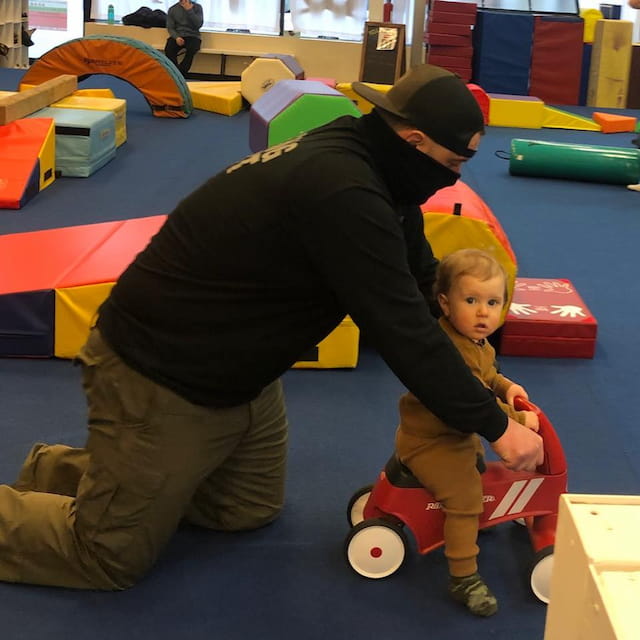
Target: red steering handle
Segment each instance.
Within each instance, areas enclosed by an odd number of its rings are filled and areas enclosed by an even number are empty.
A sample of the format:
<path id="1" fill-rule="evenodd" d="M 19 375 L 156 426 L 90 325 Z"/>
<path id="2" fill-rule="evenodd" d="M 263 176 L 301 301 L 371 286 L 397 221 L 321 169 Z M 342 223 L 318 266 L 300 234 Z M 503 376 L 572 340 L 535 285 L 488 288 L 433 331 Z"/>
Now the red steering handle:
<path id="1" fill-rule="evenodd" d="M 554 475 L 566 472 L 567 466 L 565 455 L 559 438 L 554 428 L 549 420 L 542 410 L 536 405 L 527 400 L 521 396 L 517 396 L 514 400 L 514 406 L 516 410 L 523 410 L 535 412 L 539 419 L 539 428 L 538 433 L 542 437 L 543 441 L 545 455 L 543 463 L 537 468 L 537 472 L 546 475 Z"/>

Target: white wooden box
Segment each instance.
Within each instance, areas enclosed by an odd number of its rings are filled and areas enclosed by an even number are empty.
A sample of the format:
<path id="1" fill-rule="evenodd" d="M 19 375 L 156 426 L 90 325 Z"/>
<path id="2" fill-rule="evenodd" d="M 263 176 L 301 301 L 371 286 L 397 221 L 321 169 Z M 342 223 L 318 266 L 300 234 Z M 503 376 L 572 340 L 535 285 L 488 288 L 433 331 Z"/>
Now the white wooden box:
<path id="1" fill-rule="evenodd" d="M 554 553 L 554 562 L 544 640 L 637 640 L 640 636 L 640 496 L 612 496 L 565 494 L 560 498 L 559 514 Z"/>

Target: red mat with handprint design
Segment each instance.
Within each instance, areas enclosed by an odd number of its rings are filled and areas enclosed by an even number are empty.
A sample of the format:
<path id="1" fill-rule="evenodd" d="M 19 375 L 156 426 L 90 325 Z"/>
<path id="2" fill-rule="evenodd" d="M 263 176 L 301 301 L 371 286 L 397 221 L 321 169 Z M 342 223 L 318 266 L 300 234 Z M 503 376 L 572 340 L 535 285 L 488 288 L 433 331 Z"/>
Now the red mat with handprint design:
<path id="1" fill-rule="evenodd" d="M 565 279 L 517 278 L 512 302 L 501 332 L 499 351 L 500 355 L 593 358 L 597 333 L 597 322 L 571 282 Z"/>

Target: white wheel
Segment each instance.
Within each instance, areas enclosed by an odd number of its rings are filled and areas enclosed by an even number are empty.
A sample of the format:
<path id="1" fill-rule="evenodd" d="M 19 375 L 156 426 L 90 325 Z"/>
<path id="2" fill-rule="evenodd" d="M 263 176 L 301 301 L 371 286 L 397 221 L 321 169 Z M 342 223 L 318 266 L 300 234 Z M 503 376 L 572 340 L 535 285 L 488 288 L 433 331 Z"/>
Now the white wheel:
<path id="1" fill-rule="evenodd" d="M 359 574 L 365 577 L 375 579 L 387 577 L 399 569 L 405 559 L 407 543 L 405 534 L 400 527 L 390 524 L 382 519 L 371 519 L 362 522 L 354 527 L 348 535 L 345 545 L 346 556 L 351 567 Z"/>
<path id="2" fill-rule="evenodd" d="M 371 494 L 372 486 L 369 485 L 358 490 L 352 497 L 348 505 L 347 514 L 348 521 L 350 526 L 355 526 L 364 520 L 363 512 L 367 502 Z"/>
<path id="3" fill-rule="evenodd" d="M 530 576 L 530 583 L 533 592 L 538 599 L 546 604 L 549 604 L 550 594 L 550 586 L 553 567 L 553 545 L 543 549 L 536 554 Z"/>

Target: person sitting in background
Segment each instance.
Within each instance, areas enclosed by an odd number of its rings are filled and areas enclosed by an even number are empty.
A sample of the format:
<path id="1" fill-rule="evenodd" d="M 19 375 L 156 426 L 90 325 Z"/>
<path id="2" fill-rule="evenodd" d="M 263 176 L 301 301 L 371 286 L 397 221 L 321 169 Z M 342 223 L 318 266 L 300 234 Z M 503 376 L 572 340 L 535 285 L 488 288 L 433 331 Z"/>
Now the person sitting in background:
<path id="1" fill-rule="evenodd" d="M 169 8 L 166 21 L 169 34 L 165 47 L 165 56 L 174 63 L 182 75 L 186 78 L 192 64 L 194 56 L 201 49 L 201 38 L 200 29 L 203 23 L 203 11 L 200 5 L 190 0 L 180 0 Z M 185 51 L 182 61 L 178 63 L 177 57 L 181 50 Z"/>
<path id="2" fill-rule="evenodd" d="M 450 576 L 449 592 L 454 599 L 462 603 L 475 615 L 492 616 L 497 610 L 497 601 L 478 572 L 477 558 L 478 552 L 477 539 L 479 516 L 483 510 L 483 497 L 481 475 L 485 468 L 482 442 L 476 433 L 463 432 L 448 425 L 437 417 L 411 393 L 405 393 L 400 400 L 400 423 L 396 435 L 396 450 L 399 458 L 442 506 L 445 515 L 444 538 Z M 508 416 L 536 432 L 540 426 L 537 415 L 530 411 L 516 411 L 513 407 L 515 396 L 529 397 L 524 388 L 498 373 L 495 364 L 495 350 L 486 339 L 500 326 L 502 310 L 507 301 L 506 275 L 500 264 L 488 253 L 475 249 L 462 249 L 444 258 L 438 267 L 434 291 L 443 314 L 439 321 L 440 326 L 458 349 L 474 375 L 495 394 L 497 404 Z"/>

